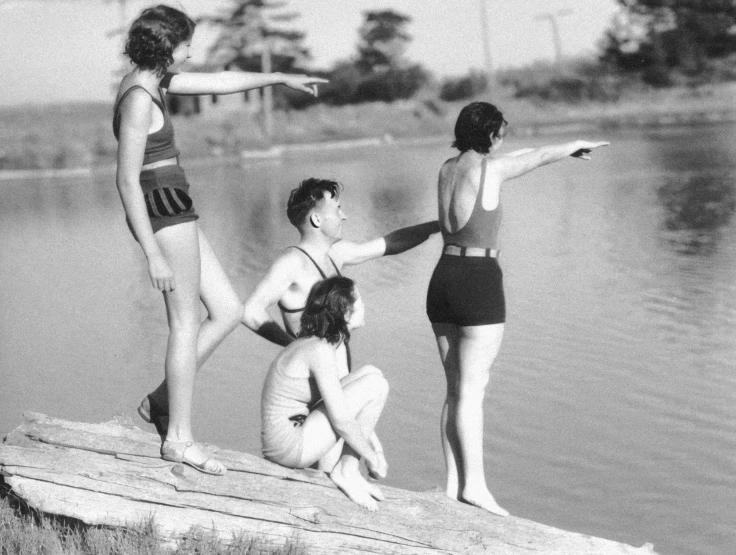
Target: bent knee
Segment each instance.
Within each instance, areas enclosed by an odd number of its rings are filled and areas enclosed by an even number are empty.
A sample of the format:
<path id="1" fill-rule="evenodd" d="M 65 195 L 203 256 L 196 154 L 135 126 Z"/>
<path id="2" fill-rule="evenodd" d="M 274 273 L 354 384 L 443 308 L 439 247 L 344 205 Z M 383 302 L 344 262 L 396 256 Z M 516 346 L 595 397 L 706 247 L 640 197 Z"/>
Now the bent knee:
<path id="1" fill-rule="evenodd" d="M 383 372 L 378 368 L 372 365 L 365 365 L 354 371 L 350 373 L 356 375 L 354 376 L 362 377 L 370 375 L 375 375 L 383 378 Z"/>
<path id="2" fill-rule="evenodd" d="M 228 329 L 233 330 L 240 324 L 243 318 L 243 305 L 237 300 L 231 300 L 218 307 L 216 310 L 209 314 L 209 319 Z"/>
<path id="3" fill-rule="evenodd" d="M 169 328 L 171 332 L 182 333 L 198 333 L 200 326 L 200 317 L 198 311 L 188 311 L 186 312 L 178 313 L 174 312 L 169 314 Z"/>
<path id="4" fill-rule="evenodd" d="M 384 399 L 386 399 L 388 395 L 390 387 L 388 381 L 383 375 L 381 371 L 376 368 L 377 373 L 371 373 L 365 376 L 367 384 L 375 394 L 375 396 Z"/>

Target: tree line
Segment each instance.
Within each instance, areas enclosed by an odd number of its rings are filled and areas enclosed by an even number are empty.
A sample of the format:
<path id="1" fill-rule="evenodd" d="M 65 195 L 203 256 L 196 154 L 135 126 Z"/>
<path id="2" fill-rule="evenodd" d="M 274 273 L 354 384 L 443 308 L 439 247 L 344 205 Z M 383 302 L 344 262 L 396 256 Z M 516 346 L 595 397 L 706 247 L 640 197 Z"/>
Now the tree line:
<path id="1" fill-rule="evenodd" d="M 593 100 L 615 100 L 625 88 L 637 83 L 658 87 L 736 79 L 736 0 L 615 0 L 621 8 L 601 38 L 599 55 L 593 59 L 567 61 L 561 66 L 550 63 L 538 63 L 527 67 L 499 71 L 495 77 L 499 83 L 510 88 L 515 96 L 567 101 Z M 356 49 L 349 58 L 339 61 L 327 70 L 309 72 L 330 79 L 330 84 L 321 87 L 319 99 L 296 94 L 284 88 L 276 88 L 276 103 L 282 107 L 302 108 L 315 102 L 339 105 L 375 101 L 388 102 L 410 98 L 430 85 L 442 100 L 459 100 L 476 96 L 487 90 L 488 82 L 484 72 L 472 70 L 464 76 L 445 78 L 438 83 L 426 68 L 407 59 L 406 52 L 412 39 L 408 31 L 411 17 L 391 9 L 365 11 L 357 34 Z M 217 37 L 208 53 L 207 66 L 252 71 L 307 72 L 311 55 L 305 45 L 305 33 L 293 27 L 300 14 L 288 11 L 288 0 L 233 0 L 218 14 L 200 18 L 199 22 L 214 28 Z"/>

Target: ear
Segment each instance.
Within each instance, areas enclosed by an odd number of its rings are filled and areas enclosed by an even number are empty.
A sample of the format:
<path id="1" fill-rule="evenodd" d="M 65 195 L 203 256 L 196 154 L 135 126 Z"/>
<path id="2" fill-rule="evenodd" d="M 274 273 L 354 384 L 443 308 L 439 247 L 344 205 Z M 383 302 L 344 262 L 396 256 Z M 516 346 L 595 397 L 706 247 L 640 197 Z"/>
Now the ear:
<path id="1" fill-rule="evenodd" d="M 319 216 L 316 212 L 312 212 L 309 217 L 309 221 L 312 227 L 317 228 L 319 228 L 321 224 L 321 221 Z"/>

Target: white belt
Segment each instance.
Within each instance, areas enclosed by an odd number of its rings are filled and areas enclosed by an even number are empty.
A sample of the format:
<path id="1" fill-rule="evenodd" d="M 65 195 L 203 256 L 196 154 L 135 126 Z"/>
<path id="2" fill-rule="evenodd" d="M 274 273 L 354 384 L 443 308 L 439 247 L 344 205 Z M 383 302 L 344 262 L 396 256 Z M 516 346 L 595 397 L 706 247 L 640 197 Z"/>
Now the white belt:
<path id="1" fill-rule="evenodd" d="M 178 161 L 176 157 L 172 158 L 169 158 L 162 160 L 143 165 L 141 168 L 141 171 L 144 171 L 166 166 L 173 165 L 177 165 Z"/>
<path id="2" fill-rule="evenodd" d="M 491 248 L 473 247 L 462 247 L 457 245 L 449 244 L 444 246 L 442 253 L 455 256 L 480 257 L 496 258 L 500 255 L 500 250 Z"/>

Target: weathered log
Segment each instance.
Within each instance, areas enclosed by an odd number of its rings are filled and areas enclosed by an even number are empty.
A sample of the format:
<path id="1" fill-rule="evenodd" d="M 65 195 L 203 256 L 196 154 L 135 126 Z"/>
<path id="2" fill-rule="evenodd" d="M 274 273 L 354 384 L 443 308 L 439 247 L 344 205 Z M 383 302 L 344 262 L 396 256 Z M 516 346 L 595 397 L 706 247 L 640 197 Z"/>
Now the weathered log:
<path id="1" fill-rule="evenodd" d="M 16 494 L 41 512 L 72 517 L 92 525 L 126 526 L 152 519 L 163 538 L 172 541 L 185 535 L 194 526 L 213 531 L 225 541 L 246 534 L 277 546 L 296 539 L 307 553 L 324 554 L 359 552 L 394 554 L 458 554 L 491 553 L 502 555 L 541 553 L 552 555 L 642 555 L 655 553 L 650 543 L 638 548 L 591 536 L 565 531 L 516 517 L 498 518 L 476 508 L 452 501 L 437 492 L 418 493 L 382 486 L 386 498 L 376 513 L 367 512 L 348 500 L 323 473 L 312 470 L 289 470 L 252 455 L 205 446 L 230 469 L 225 477 L 208 476 L 184 466 L 159 459 L 159 437 L 115 420 L 101 424 L 70 422 L 29 412 L 24 423 L 7 436 L 0 448 L 0 471 Z"/>

